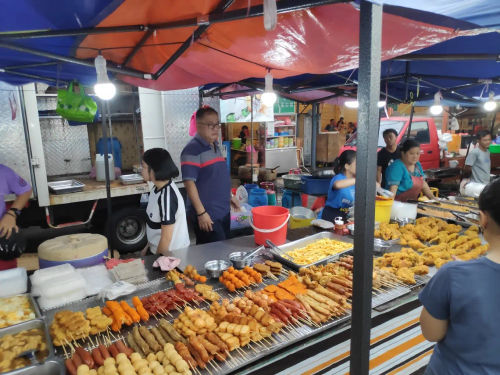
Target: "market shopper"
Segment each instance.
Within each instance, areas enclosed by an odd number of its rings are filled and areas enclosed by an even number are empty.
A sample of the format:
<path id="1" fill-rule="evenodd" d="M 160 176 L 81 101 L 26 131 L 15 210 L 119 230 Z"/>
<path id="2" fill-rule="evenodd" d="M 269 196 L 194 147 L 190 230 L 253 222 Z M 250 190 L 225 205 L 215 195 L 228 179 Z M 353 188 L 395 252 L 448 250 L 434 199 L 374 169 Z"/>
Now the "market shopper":
<path id="1" fill-rule="evenodd" d="M 421 192 L 429 199 L 434 199 L 429 187 L 425 180 L 425 176 L 421 165 L 419 161 L 420 153 L 420 144 L 416 141 L 412 139 L 408 139 L 400 146 L 401 159 L 396 160 L 386 168 L 384 187 L 392 192 L 395 196 L 395 200 L 403 202 L 410 200 L 417 200 Z"/>
<path id="2" fill-rule="evenodd" d="M 326 132 L 332 132 L 337 130 L 336 123 L 335 125 L 335 120 L 332 118 L 326 126 L 325 129 Z"/>
<path id="3" fill-rule="evenodd" d="M 197 240 L 197 244 L 201 244 L 223 240 L 229 236 L 230 226 L 230 206 L 240 207 L 236 198 L 231 198 L 231 182 L 228 168 L 217 141 L 220 127 L 218 113 L 211 107 L 201 107 L 196 113 L 197 134 L 185 147 L 181 154 L 181 164 L 182 176 L 189 200 L 188 209 L 188 218 L 193 225 Z"/>
<path id="4" fill-rule="evenodd" d="M 483 184 L 488 184 L 490 180 L 491 167 L 491 163 L 489 147 L 492 141 L 491 134 L 487 131 L 482 130 L 477 133 L 478 146 L 470 151 L 465 161 L 464 176 L 466 178 L 470 177 L 470 181 Z"/>
<path id="5" fill-rule="evenodd" d="M 21 211 L 26 205 L 31 195 L 32 191 L 31 187 L 26 181 L 7 166 L 0 164 L 0 269 L 16 268 L 16 263 L 15 258 L 19 257 L 24 250 L 25 246 L 24 240 L 19 233 L 19 229 L 17 225 L 17 220 L 21 213 Z M 16 199 L 7 211 L 4 197 L 9 194 L 16 194 Z"/>
<path id="6" fill-rule="evenodd" d="M 423 306 L 420 318 L 422 333 L 427 340 L 437 342 L 425 375 L 500 374 L 500 321 L 498 317 L 500 309 L 500 240 L 500 180 L 495 180 L 485 187 L 479 198 L 480 222 L 484 236 L 490 247 L 488 254 L 484 257 L 466 262 L 462 261 L 451 262 L 444 265 L 430 281 L 418 297 Z"/>
<path id="7" fill-rule="evenodd" d="M 240 134 L 239 132 L 239 137 L 241 140 L 242 144 L 246 144 L 247 139 L 250 137 L 249 129 L 247 125 L 244 125 L 241 129 Z"/>
<path id="8" fill-rule="evenodd" d="M 188 247 L 190 243 L 186 217 L 186 212 L 183 198 L 173 179 L 179 176 L 179 172 L 167 150 L 160 148 L 153 148 L 145 152 L 143 156 L 142 167 L 142 175 L 145 180 L 155 184 L 150 193 L 147 208 L 147 234 L 149 250 L 154 254 L 168 255 L 171 252 L 181 248 Z"/>
<path id="9" fill-rule="evenodd" d="M 397 138 L 398 134 L 395 129 L 390 128 L 383 131 L 383 138 L 386 146 L 379 151 L 377 155 L 377 182 L 381 185 L 383 180 L 384 182 L 385 172 L 388 166 L 401 157 L 401 154 L 397 144 Z"/>
<path id="10" fill-rule="evenodd" d="M 354 205 L 355 189 L 356 165 L 356 152 L 352 150 L 345 150 L 339 157 L 335 159 L 333 167 L 335 174 L 330 183 L 327 199 L 321 217 L 324 220 L 333 222 L 336 217 L 341 217 L 345 220 L 347 218 L 349 208 Z"/>

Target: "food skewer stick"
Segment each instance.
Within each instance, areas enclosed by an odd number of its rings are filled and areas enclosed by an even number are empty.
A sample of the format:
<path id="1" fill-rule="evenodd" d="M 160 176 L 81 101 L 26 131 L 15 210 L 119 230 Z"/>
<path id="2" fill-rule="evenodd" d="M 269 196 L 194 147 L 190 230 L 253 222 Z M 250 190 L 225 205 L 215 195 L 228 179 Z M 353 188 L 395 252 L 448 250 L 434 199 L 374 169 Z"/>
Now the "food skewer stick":
<path id="1" fill-rule="evenodd" d="M 64 345 L 62 345 L 62 350 L 63 348 L 64 355 L 66 359 L 71 358 L 69 357 Z"/>
<path id="2" fill-rule="evenodd" d="M 258 354 L 258 353 L 255 349 L 250 343 L 249 341 L 247 345 L 257 354 Z"/>
<path id="3" fill-rule="evenodd" d="M 214 359 L 213 359 L 210 361 L 208 362 L 217 370 L 215 371 L 219 370 L 217 371 L 222 371 L 221 367 L 220 367 Z"/>
<path id="4" fill-rule="evenodd" d="M 172 313 L 171 315 L 169 311 L 162 308 L 161 310 L 172 318 L 173 318 L 173 316 Z"/>

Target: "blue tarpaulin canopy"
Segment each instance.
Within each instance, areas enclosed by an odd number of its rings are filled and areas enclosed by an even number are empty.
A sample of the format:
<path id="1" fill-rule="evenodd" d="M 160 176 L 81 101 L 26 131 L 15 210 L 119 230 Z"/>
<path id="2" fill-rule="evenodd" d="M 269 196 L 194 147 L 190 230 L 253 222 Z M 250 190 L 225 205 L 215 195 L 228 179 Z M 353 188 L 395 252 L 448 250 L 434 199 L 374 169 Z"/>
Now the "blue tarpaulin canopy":
<path id="1" fill-rule="evenodd" d="M 0 70 L 0 80 L 15 84 L 42 81 L 54 84 L 58 82 L 76 79 L 85 84 L 92 84 L 96 81 L 92 58 L 76 60 L 76 48 L 89 50 L 94 57 L 99 51 L 81 43 L 86 36 L 85 31 L 93 29 L 125 6 L 140 6 L 140 2 L 128 0 L 58 0 L 17 0 L 5 1 L 0 19 Z M 407 57 L 408 61 L 397 60 L 385 61 L 382 66 L 382 75 L 385 80 L 380 90 L 399 100 L 407 100 L 408 93 L 413 91 L 416 96 L 417 85 L 421 96 L 432 95 L 438 87 L 449 88 L 464 84 L 472 84 L 455 91 L 462 93 L 457 100 L 479 95 L 484 86 L 478 79 L 490 79 L 493 90 L 498 79 L 498 65 L 494 59 L 487 60 L 485 56 L 478 60 L 438 61 L 416 61 L 419 55 L 432 54 L 481 54 L 500 55 L 500 38 L 498 33 L 458 37 L 414 53 Z M 435 0 L 412 1 L 406 0 L 385 0 L 384 12 L 435 26 L 434 33 L 440 26 L 457 30 L 470 30 L 486 26 L 497 27 L 500 23 L 500 0 L 457 0 L 452 2 Z M 338 74 L 327 74 L 317 75 L 303 74 L 280 79 L 274 81 L 288 94 L 304 101 L 334 96 L 354 95 L 358 71 L 349 70 Z M 21 31 L 40 32 L 47 31 L 69 31 L 62 36 L 13 39 L 11 33 Z M 121 61 L 108 60 L 108 71 L 119 73 Z M 57 55 L 53 56 L 32 55 L 22 48 L 33 49 Z M 302 0 L 282 0 L 277 3 L 315 3 Z M 140 78 L 146 73 L 129 68 L 129 72 Z M 246 83 L 260 84 L 263 80 L 247 78 Z M 120 36 L 125 34 L 115 33 L 117 49 L 120 45 Z M 234 6 L 239 7 L 243 2 L 235 0 Z M 113 27 L 130 26 L 130 22 L 126 25 L 112 24 Z M 162 54 L 153 57 L 162 62 Z M 399 30 L 391 30 L 395 35 Z M 73 61 L 60 61 L 66 58 Z M 317 93 L 306 92 L 312 89 Z M 418 85 L 415 77 L 420 78 Z M 356 2 L 351 5 L 356 9 Z M 109 31 L 104 34 L 109 37 Z"/>

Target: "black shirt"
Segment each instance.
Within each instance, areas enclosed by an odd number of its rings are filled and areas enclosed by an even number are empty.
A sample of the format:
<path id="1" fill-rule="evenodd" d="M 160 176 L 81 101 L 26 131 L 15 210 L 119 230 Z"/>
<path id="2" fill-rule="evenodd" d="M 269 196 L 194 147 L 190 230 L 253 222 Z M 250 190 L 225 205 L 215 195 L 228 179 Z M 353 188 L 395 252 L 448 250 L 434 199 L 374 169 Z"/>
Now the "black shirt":
<path id="1" fill-rule="evenodd" d="M 384 178 L 385 172 L 387 168 L 393 161 L 401 158 L 401 156 L 399 148 L 395 148 L 397 149 L 392 153 L 391 153 L 384 147 L 378 152 L 377 159 L 377 166 L 383 167 L 382 168 L 382 181 L 384 181 Z"/>

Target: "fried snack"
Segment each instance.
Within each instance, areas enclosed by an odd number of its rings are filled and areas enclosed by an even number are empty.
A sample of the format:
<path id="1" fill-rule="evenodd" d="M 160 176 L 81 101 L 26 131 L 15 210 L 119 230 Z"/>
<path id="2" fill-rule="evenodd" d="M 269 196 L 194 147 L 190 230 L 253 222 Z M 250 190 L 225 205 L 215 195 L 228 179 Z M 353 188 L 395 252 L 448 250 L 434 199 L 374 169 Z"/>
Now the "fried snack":
<path id="1" fill-rule="evenodd" d="M 201 283 L 205 283 L 207 280 L 206 276 L 202 276 L 198 274 L 198 272 L 194 266 L 189 264 L 186 267 L 184 270 L 184 274 L 192 279 Z"/>
<path id="2" fill-rule="evenodd" d="M 0 373 L 8 372 L 15 369 L 25 367 L 31 364 L 29 359 L 22 357 L 17 357 L 22 353 L 32 350 L 37 351 L 37 359 L 42 362 L 48 355 L 47 345 L 45 341 L 45 333 L 40 329 L 32 329 L 30 330 L 22 331 L 16 334 L 8 334 L 0 338 Z"/>
<path id="3" fill-rule="evenodd" d="M 212 302 L 217 301 L 221 299 L 221 297 L 217 292 L 213 291 L 213 286 L 204 284 L 199 284 L 195 285 L 195 290 L 200 294 L 201 294 L 204 299 Z"/>
<path id="4" fill-rule="evenodd" d="M 211 331 L 214 331 L 217 327 L 214 318 L 205 311 L 200 309 L 193 309 L 187 306 L 185 309 L 174 322 L 173 327 L 180 333 L 185 337 L 188 338 L 192 336 L 201 335 Z"/>
<path id="5" fill-rule="evenodd" d="M 307 265 L 352 248 L 353 244 L 330 239 L 321 239 L 301 248 L 285 252 L 285 255 L 298 265 Z"/>
<path id="6" fill-rule="evenodd" d="M 31 305 L 28 295 L 21 295 L 17 296 L 0 298 L 0 328 L 6 327 L 15 324 L 25 321 L 30 320 L 35 318 L 35 313 Z"/>
<path id="7" fill-rule="evenodd" d="M 219 277 L 219 281 L 231 292 L 233 292 L 237 289 L 243 288 L 248 286 L 262 282 L 262 277 L 259 273 L 248 267 L 244 270 L 237 270 L 233 267 L 230 267 Z"/>
<path id="8" fill-rule="evenodd" d="M 100 307 L 98 306 L 91 308 L 86 309 L 86 316 L 90 323 L 90 334 L 94 335 L 107 330 L 108 327 L 113 323 L 113 319 L 108 317 L 104 315 Z"/>
<path id="9" fill-rule="evenodd" d="M 75 312 L 67 310 L 61 310 L 55 314 L 54 319 L 50 327 L 50 332 L 54 345 L 59 346 L 65 345 L 65 344 L 74 340 L 82 339 L 88 337 L 90 333 L 90 321 L 85 318 L 83 312 Z"/>
<path id="10" fill-rule="evenodd" d="M 399 268 L 396 272 L 396 276 L 405 283 L 413 285 L 416 284 L 415 275 L 415 274 L 412 270 L 407 267 L 401 267 L 403 268 Z"/>

